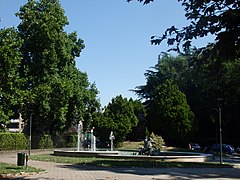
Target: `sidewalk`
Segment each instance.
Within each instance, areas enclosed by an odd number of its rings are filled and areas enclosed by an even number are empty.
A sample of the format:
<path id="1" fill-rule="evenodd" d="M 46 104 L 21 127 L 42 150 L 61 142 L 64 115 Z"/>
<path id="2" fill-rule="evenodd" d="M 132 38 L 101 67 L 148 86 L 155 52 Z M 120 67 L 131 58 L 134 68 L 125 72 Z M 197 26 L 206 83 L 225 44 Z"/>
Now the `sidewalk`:
<path id="1" fill-rule="evenodd" d="M 161 168 L 163 169 L 157 168 L 104 168 L 74 165 L 72 164 L 56 163 L 48 162 L 34 161 L 30 160 L 28 164 L 35 167 L 44 169 L 48 172 L 33 175 L 29 176 L 24 176 L 13 178 L 11 179 L 21 179 L 44 180 L 51 180 L 49 179 L 58 180 L 145 180 L 168 179 L 230 179 L 240 179 L 240 168 Z M 0 161 L 8 163 L 16 164 L 17 158 L 17 152 L 5 152 L 0 154 Z M 33 151 L 32 154 L 40 153 L 38 151 Z M 44 153 L 48 153 L 45 150 Z"/>

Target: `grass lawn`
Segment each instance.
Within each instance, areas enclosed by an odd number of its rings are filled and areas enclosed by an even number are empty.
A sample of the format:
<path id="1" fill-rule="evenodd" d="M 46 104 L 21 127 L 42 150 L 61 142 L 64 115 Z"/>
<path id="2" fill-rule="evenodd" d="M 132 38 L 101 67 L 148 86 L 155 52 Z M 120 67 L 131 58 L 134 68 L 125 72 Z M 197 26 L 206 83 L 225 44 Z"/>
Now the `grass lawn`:
<path id="1" fill-rule="evenodd" d="M 50 154 L 46 154 L 42 155 L 31 155 L 30 159 L 40 161 L 47 161 L 59 163 L 63 163 L 76 164 L 84 166 L 89 165 L 89 166 L 106 167 L 137 167 L 158 168 L 171 168 L 175 167 L 180 168 L 220 168 L 224 167 L 225 168 L 229 168 L 233 167 L 232 165 L 228 164 L 222 164 L 210 162 L 205 162 L 201 163 L 197 162 L 196 163 L 192 162 L 169 162 L 158 160 L 148 160 L 150 161 L 143 160 L 123 159 L 98 158 L 88 157 L 72 157 L 54 156 Z"/>
<path id="2" fill-rule="evenodd" d="M 29 167 L 23 166 L 19 166 L 11 164 L 5 163 L 0 162 L 0 178 L 4 177 L 6 175 L 10 175 L 8 174 L 14 175 L 19 173 L 20 174 L 27 173 L 31 173 L 35 172 L 37 173 L 43 171 L 42 169 L 38 169 L 33 167 L 27 166 Z"/>

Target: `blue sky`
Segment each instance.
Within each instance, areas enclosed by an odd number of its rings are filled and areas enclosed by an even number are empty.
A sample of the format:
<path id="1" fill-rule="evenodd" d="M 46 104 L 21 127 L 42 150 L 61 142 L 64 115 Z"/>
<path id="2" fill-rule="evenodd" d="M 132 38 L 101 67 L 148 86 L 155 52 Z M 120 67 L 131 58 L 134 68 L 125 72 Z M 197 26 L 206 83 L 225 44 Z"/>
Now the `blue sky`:
<path id="1" fill-rule="evenodd" d="M 161 35 L 165 29 L 174 25 L 180 28 L 188 24 L 184 16 L 184 8 L 175 0 L 168 0 L 156 1 L 148 5 L 143 5 L 133 0 L 130 4 L 124 0 L 59 0 L 69 21 L 69 25 L 64 28 L 68 32 L 77 31 L 78 37 L 84 40 L 85 48 L 78 59 L 76 57 L 77 66 L 80 70 L 87 73 L 91 83 L 95 82 L 97 89 L 100 91 L 99 96 L 102 106 L 106 105 L 115 97 L 120 94 L 124 97 L 136 99 L 137 97 L 133 92 L 129 91 L 137 86 L 146 84 L 146 80 L 144 74 L 150 67 L 156 65 L 158 55 L 168 49 L 166 42 L 157 47 L 150 44 L 150 37 L 153 35 Z M 14 14 L 19 10 L 20 6 L 25 4 L 28 0 L 8 0 L 6 1 L 0 0 L 0 28 L 13 26 L 17 27 L 20 21 Z M 195 45 L 199 47 L 204 46 L 212 38 L 206 38 L 195 41 Z"/>

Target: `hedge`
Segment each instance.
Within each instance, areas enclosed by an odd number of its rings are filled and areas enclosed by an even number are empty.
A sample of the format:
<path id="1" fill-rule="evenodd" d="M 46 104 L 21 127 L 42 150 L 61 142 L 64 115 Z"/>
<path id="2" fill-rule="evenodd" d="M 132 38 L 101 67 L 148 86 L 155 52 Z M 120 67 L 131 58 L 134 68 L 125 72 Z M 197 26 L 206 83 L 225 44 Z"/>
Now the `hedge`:
<path id="1" fill-rule="evenodd" d="M 45 135 L 41 136 L 38 147 L 40 149 L 49 149 L 53 148 L 53 142 L 50 135 Z"/>
<path id="2" fill-rule="evenodd" d="M 27 149 L 28 145 L 28 141 L 26 137 L 23 133 L 16 133 L 4 132 L 0 132 L 0 151 L 9 150 L 20 150 Z"/>
<path id="3" fill-rule="evenodd" d="M 73 134 L 75 135 L 55 136 L 51 137 L 50 135 L 34 136 L 32 136 L 31 147 L 33 149 L 48 149 L 64 147 L 77 147 L 77 135 Z M 29 141 L 28 137 L 21 133 L 20 133 L 0 132 L 0 151 L 15 150 L 21 150 L 28 149 Z"/>

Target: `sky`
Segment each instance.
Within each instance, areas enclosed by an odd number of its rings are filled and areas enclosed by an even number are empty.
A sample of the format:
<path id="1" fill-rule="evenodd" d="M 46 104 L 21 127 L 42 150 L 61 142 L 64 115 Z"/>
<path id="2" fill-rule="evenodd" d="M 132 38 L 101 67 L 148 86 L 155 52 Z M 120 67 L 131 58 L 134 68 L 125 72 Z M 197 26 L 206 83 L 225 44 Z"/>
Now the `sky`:
<path id="1" fill-rule="evenodd" d="M 95 83 L 99 92 L 98 97 L 102 105 L 105 106 L 114 98 L 118 95 L 122 95 L 123 97 L 137 99 L 138 97 L 130 90 L 134 89 L 138 86 L 147 84 L 144 73 L 156 64 L 158 60 L 158 56 L 161 52 L 165 52 L 169 48 L 165 42 L 157 46 L 151 45 L 150 41 L 151 35 L 162 35 L 165 30 L 173 25 L 180 28 L 189 24 L 184 15 L 184 8 L 175 0 L 164 0 L 160 1 L 156 0 L 153 3 L 146 5 L 139 3 L 135 0 L 129 3 L 124 0 L 59 0 L 65 13 L 68 18 L 69 24 L 65 27 L 65 31 L 69 33 L 76 31 L 79 38 L 84 40 L 85 47 L 81 53 L 80 57 L 76 58 L 76 64 L 79 70 L 87 73 L 90 82 Z M 20 21 L 15 15 L 19 8 L 27 2 L 27 0 L 0 0 L 0 29 L 10 27 L 17 27 Z M 207 44 L 212 38 L 205 38 L 194 41 L 194 46 L 201 47 Z"/>

